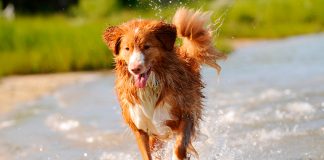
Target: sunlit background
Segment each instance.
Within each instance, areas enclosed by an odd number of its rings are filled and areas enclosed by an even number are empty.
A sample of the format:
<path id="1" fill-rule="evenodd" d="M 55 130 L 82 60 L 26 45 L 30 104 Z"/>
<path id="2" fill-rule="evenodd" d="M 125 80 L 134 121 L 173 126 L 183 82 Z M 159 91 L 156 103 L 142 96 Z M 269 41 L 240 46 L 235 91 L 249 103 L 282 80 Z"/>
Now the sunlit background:
<path id="1" fill-rule="evenodd" d="M 107 0 L 0 0 L 0 160 L 77 159 L 124 160 L 141 159 L 132 135 L 122 120 L 119 106 L 114 93 L 113 56 L 102 41 L 102 34 L 107 27 L 120 24 L 134 18 L 160 19 L 170 22 L 177 8 L 184 7 L 212 12 L 210 27 L 213 31 L 216 47 L 229 55 L 228 59 L 221 63 L 223 70 L 219 76 L 211 69 L 204 67 L 202 76 L 206 85 L 204 92 L 206 96 L 204 118 L 201 125 L 200 134 L 194 144 L 201 156 L 201 160 L 257 160 L 261 159 L 300 160 L 324 160 L 324 33 L 324 0 Z M 171 143 L 166 146 L 167 150 L 162 153 L 165 159 L 170 159 Z"/>

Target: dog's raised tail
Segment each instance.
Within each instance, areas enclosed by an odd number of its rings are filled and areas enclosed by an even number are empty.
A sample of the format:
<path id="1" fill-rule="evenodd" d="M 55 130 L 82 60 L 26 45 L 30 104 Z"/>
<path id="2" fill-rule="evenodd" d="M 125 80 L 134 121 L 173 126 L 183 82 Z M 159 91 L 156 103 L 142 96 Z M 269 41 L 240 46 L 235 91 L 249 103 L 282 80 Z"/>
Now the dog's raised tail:
<path id="1" fill-rule="evenodd" d="M 198 11 L 195 11 L 184 8 L 179 8 L 173 18 L 173 23 L 176 27 L 178 36 L 183 39 L 183 45 L 179 48 L 183 51 L 179 54 L 185 58 L 189 58 L 194 60 L 200 64 L 206 64 L 210 66 L 215 68 L 219 72 L 222 68 L 215 62 L 219 59 L 223 59 L 227 57 L 224 54 L 216 50 L 213 43 L 212 31 L 206 27 L 207 24 L 210 18 L 210 13 L 206 13 Z"/>

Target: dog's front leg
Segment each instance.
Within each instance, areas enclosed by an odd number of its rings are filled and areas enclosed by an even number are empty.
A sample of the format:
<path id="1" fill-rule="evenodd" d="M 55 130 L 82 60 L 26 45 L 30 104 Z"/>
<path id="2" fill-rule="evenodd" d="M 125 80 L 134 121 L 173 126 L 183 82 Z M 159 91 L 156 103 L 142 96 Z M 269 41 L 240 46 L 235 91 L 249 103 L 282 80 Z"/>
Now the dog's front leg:
<path id="1" fill-rule="evenodd" d="M 143 160 L 152 160 L 150 149 L 149 140 L 149 135 L 145 132 L 141 130 L 136 130 L 134 131 L 136 138 L 137 142 L 142 156 Z"/>
<path id="2" fill-rule="evenodd" d="M 172 160 L 183 160 L 187 159 L 187 150 L 188 146 L 191 142 L 191 139 L 193 123 L 190 119 L 191 118 L 186 117 L 186 118 L 181 119 L 179 124 L 178 133 L 176 138 L 176 142 L 174 147 L 173 152 Z"/>

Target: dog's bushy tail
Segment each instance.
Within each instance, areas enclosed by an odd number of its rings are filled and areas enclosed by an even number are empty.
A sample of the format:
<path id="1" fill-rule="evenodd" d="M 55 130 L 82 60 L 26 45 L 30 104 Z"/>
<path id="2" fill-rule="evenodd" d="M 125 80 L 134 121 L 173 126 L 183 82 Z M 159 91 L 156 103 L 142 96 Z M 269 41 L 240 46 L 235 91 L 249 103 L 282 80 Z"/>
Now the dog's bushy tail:
<path id="1" fill-rule="evenodd" d="M 218 72 L 222 69 L 216 62 L 215 60 L 227 58 L 224 54 L 216 50 L 213 43 L 212 30 L 205 28 L 210 18 L 210 14 L 198 11 L 189 10 L 185 8 L 179 8 L 173 18 L 173 23 L 176 27 L 178 36 L 183 39 L 183 43 L 181 47 L 180 46 L 181 51 L 180 53 L 184 58 L 188 58 L 192 59 L 200 64 L 206 64 L 210 66 L 215 68 Z"/>

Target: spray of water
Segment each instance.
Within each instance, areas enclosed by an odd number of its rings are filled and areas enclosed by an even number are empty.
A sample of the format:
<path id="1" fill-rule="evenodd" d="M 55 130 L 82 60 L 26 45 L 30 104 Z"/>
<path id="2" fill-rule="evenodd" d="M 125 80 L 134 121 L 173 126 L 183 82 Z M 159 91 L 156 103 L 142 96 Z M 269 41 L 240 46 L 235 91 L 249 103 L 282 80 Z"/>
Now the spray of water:
<path id="1" fill-rule="evenodd" d="M 213 21 L 214 22 L 208 25 L 210 26 L 208 26 L 212 32 L 213 38 L 215 38 L 219 37 L 220 31 L 225 19 L 228 12 L 228 9 L 226 9 L 220 16 Z"/>
<path id="2" fill-rule="evenodd" d="M 175 11 L 177 8 L 181 7 L 185 7 L 189 5 L 190 3 L 190 1 L 195 1 L 193 0 L 184 1 L 170 0 L 150 0 L 148 1 L 138 0 L 138 7 L 140 7 L 147 6 L 149 10 L 150 10 L 154 13 L 154 17 L 162 20 L 165 19 L 165 11 Z"/>
<path id="3" fill-rule="evenodd" d="M 214 17 L 211 19 L 214 19 L 212 23 L 208 26 L 211 31 L 212 31 L 213 37 L 214 39 L 219 37 L 219 36 L 221 32 L 222 26 L 224 22 L 227 17 L 229 11 L 233 6 L 235 2 L 235 0 L 230 0 L 226 1 L 220 1 L 216 4 L 220 7 L 217 8 L 220 10 L 225 10 L 216 16 L 218 17 Z"/>

